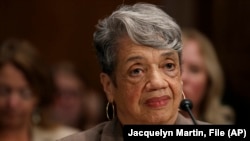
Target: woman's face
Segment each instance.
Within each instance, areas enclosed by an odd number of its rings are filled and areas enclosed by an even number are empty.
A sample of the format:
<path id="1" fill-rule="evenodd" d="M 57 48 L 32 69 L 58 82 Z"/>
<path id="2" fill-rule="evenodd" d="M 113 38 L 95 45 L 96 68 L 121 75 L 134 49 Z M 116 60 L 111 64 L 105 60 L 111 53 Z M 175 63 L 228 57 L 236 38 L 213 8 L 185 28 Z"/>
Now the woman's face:
<path id="1" fill-rule="evenodd" d="M 119 50 L 117 58 L 117 65 L 115 71 L 116 86 L 112 83 L 110 78 L 105 74 L 101 74 L 101 78 L 104 89 L 108 97 L 109 101 L 114 101 L 116 105 L 117 115 L 122 124 L 172 124 L 175 122 L 178 112 L 179 103 L 182 98 L 182 85 L 178 53 L 175 51 L 167 49 L 162 49 L 162 50 L 134 44 L 129 38 L 122 38 L 119 43 Z"/>
<path id="2" fill-rule="evenodd" d="M 9 63 L 3 66 L 0 70 L 0 126 L 8 128 L 17 128 L 29 125 L 31 119 L 30 118 L 31 116 L 36 103 L 36 98 L 34 97 L 29 85 L 23 73 L 11 64 Z"/>
<path id="3" fill-rule="evenodd" d="M 53 110 L 54 115 L 57 118 L 61 119 L 63 123 L 74 125 L 75 123 L 80 117 L 82 113 L 83 106 L 84 90 L 84 85 L 79 78 L 71 74 L 68 74 L 64 72 L 58 72 L 54 77 L 56 86 L 57 88 L 58 97 L 55 102 L 54 105 L 54 112 Z"/>
<path id="4" fill-rule="evenodd" d="M 184 44 L 182 58 L 182 62 L 183 62 L 182 66 L 183 72 L 182 71 L 183 89 L 185 94 L 187 98 L 191 99 L 194 105 L 199 106 L 199 105 L 205 94 L 206 89 L 207 85 L 207 73 L 205 64 L 204 59 L 199 48 L 199 47 L 198 43 L 192 40 L 184 42 Z"/>

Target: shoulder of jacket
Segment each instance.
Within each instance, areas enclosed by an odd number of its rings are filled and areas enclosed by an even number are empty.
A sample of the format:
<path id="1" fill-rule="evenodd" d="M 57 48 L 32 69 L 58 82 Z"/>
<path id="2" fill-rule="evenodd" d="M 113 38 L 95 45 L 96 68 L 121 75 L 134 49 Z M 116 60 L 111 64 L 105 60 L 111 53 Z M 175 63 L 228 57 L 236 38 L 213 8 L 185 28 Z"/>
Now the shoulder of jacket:
<path id="1" fill-rule="evenodd" d="M 58 140 L 56 141 L 73 141 L 71 140 L 78 141 L 95 141 L 99 139 L 102 133 L 103 129 L 107 123 L 108 122 L 105 122 L 101 123 L 89 129 L 73 134 L 65 137 Z"/>

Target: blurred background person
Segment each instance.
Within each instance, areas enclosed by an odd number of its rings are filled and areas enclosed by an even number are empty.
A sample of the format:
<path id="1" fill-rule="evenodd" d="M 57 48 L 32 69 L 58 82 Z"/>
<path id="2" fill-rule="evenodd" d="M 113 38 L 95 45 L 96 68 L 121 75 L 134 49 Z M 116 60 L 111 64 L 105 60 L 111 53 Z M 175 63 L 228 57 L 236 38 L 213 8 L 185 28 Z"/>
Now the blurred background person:
<path id="1" fill-rule="evenodd" d="M 51 141 L 76 132 L 76 130 L 60 125 L 55 122 L 51 122 L 47 115 L 48 115 L 51 103 L 53 103 L 54 97 L 53 93 L 54 89 L 50 73 L 47 69 L 48 68 L 38 52 L 31 44 L 31 43 L 25 40 L 11 39 L 5 41 L 0 48 L 0 141 Z"/>
<path id="2" fill-rule="evenodd" d="M 187 98 L 191 99 L 193 103 L 193 107 L 192 111 L 196 119 L 203 120 L 215 124 L 234 124 L 235 120 L 235 115 L 234 110 L 229 105 L 225 105 L 222 100 L 224 95 L 224 75 L 214 47 L 209 39 L 203 34 L 199 30 L 188 28 L 183 30 L 183 38 L 182 69 L 182 73 L 183 87 L 184 93 Z M 188 115 L 184 111 L 184 114 Z"/>
<path id="3" fill-rule="evenodd" d="M 92 88 L 89 88 L 85 99 L 86 105 L 86 114 L 84 128 L 85 130 L 90 128 L 93 127 L 99 123 L 103 122 L 103 121 L 107 120 L 106 115 L 106 105 L 105 94 L 100 92 L 99 91 Z"/>
<path id="4" fill-rule="evenodd" d="M 80 130 L 84 130 L 98 123 L 102 112 L 99 112 L 100 107 L 102 102 L 99 97 L 99 93 L 95 90 L 89 87 L 85 78 L 81 72 L 72 62 L 68 61 L 63 61 L 56 64 L 52 67 L 53 75 L 54 80 L 56 88 L 56 93 L 57 97 L 54 103 L 53 109 L 52 116 L 54 120 L 66 125 L 76 128 Z"/>

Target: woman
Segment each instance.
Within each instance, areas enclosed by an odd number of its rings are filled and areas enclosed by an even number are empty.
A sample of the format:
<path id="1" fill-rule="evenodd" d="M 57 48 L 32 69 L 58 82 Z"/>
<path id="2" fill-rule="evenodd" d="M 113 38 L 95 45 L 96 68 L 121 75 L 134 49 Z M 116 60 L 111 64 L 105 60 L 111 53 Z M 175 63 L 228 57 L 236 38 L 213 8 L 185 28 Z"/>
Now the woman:
<path id="1" fill-rule="evenodd" d="M 234 124 L 234 111 L 229 106 L 223 105 L 222 101 L 224 89 L 224 75 L 220 64 L 213 46 L 207 37 L 198 31 L 194 29 L 183 29 L 183 47 L 182 68 L 183 70 L 182 75 L 182 79 L 184 84 L 183 89 L 185 94 L 187 98 L 191 99 L 193 103 L 193 108 L 192 110 L 196 118 L 205 121 L 215 124 Z"/>
<path id="2" fill-rule="evenodd" d="M 54 82 L 56 86 L 56 91 L 57 97 L 53 105 L 53 109 L 52 116 L 55 120 L 71 127 L 76 128 L 80 130 L 85 130 L 95 125 L 104 120 L 103 117 L 105 118 L 105 113 L 99 109 L 103 108 L 103 103 L 101 98 L 99 98 L 99 93 L 94 90 L 90 89 L 86 82 L 87 82 L 78 69 L 73 63 L 67 61 L 56 64 L 53 68 L 53 76 Z"/>
<path id="3" fill-rule="evenodd" d="M 182 85 L 180 63 L 180 57 L 182 46 L 180 29 L 173 19 L 162 10 L 154 5 L 143 3 L 139 3 L 132 5 L 123 5 L 111 14 L 111 15 L 98 23 L 97 30 L 94 34 L 94 44 L 96 48 L 97 54 L 102 70 L 100 75 L 100 79 L 108 100 L 107 110 L 111 109 L 114 113 L 108 114 L 108 118 L 113 120 L 98 125 L 90 130 L 62 139 L 64 141 L 69 141 L 73 139 L 76 141 L 85 140 L 123 140 L 122 131 L 122 126 L 128 124 L 193 124 L 192 120 L 185 118 L 179 114 L 179 107 L 180 103 L 183 98 L 182 91 Z"/>
<path id="4" fill-rule="evenodd" d="M 50 120 L 45 118 L 48 112 L 48 108 L 55 98 L 52 94 L 54 89 L 51 81 L 50 72 L 46 69 L 48 68 L 42 60 L 39 54 L 36 50 L 28 41 L 14 39 L 5 41 L 0 48 L 0 133 L 1 141 L 15 140 L 22 141 L 45 141 L 54 140 L 62 137 L 71 133 L 75 133 L 75 131 L 56 124 Z M 34 122 L 39 118 L 32 118 L 34 113 L 38 108 L 41 112 L 41 117 L 36 127 Z M 38 131 L 46 131 L 48 134 L 53 132 L 53 136 L 49 136 L 48 137 L 46 133 L 46 138 L 43 138 L 43 132 Z M 55 130 L 51 130 L 51 126 Z"/>

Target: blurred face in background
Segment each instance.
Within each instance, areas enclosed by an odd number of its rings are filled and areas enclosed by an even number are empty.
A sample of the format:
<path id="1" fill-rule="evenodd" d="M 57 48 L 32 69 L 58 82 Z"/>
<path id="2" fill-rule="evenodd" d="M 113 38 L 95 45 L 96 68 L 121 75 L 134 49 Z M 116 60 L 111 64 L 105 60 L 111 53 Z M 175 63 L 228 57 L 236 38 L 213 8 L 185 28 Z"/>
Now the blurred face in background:
<path id="1" fill-rule="evenodd" d="M 56 100 L 54 107 L 54 114 L 56 118 L 62 120 L 62 122 L 68 124 L 73 125 L 78 119 L 82 113 L 83 104 L 84 97 L 83 99 L 85 85 L 75 76 L 67 73 L 62 72 L 58 72 L 54 77 L 57 89 L 58 98 Z"/>
<path id="2" fill-rule="evenodd" d="M 183 90 L 185 94 L 185 96 L 193 101 L 194 105 L 199 105 L 203 98 L 204 97 L 207 85 L 207 73 L 205 64 L 204 59 L 202 55 L 200 50 L 199 45 L 195 40 L 188 40 L 184 42 L 182 58 L 182 67 L 183 71 L 182 74 L 183 86 Z"/>
<path id="3" fill-rule="evenodd" d="M 6 64 L 0 68 L 0 126 L 6 128 L 20 128 L 24 126 L 30 125 L 31 117 L 33 111 L 36 105 L 37 101 L 34 95 L 33 94 L 28 82 L 23 73 L 13 65 L 9 63 Z"/>

